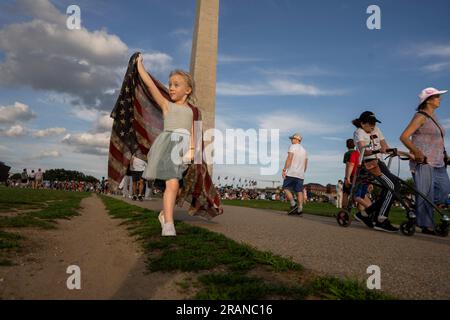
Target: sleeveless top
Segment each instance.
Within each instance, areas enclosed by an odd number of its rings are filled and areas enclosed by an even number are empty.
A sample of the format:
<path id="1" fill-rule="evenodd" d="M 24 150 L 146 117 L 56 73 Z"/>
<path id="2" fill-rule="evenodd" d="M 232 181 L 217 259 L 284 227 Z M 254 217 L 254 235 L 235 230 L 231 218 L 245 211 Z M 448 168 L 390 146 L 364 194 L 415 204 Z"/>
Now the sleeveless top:
<path id="1" fill-rule="evenodd" d="M 412 136 L 412 142 L 427 158 L 427 162 L 430 166 L 435 167 L 444 167 L 444 141 L 441 135 L 441 131 L 439 129 L 433 121 L 427 117 L 425 122 Z M 433 117 L 440 127 L 445 137 L 445 129 L 441 126 L 436 117 Z"/>
<path id="2" fill-rule="evenodd" d="M 169 101 L 168 108 L 168 113 L 164 119 L 164 131 L 170 131 L 168 132 L 174 131 L 178 129 L 186 129 L 189 133 L 192 128 L 193 116 L 192 110 L 187 106 L 178 105 Z"/>

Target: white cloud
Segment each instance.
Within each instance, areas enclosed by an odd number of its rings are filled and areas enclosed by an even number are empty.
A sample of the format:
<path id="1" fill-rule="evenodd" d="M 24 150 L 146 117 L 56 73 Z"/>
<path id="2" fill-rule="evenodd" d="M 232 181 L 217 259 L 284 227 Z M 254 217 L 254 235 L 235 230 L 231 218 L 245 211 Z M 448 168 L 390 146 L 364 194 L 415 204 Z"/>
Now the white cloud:
<path id="1" fill-rule="evenodd" d="M 309 85 L 299 82 L 282 79 L 273 79 L 266 82 L 267 83 L 247 84 L 241 84 L 222 82 L 217 83 L 217 94 L 227 96 L 246 96 L 269 95 L 279 95 L 283 96 L 292 95 L 320 96 L 331 95 L 342 95 L 347 92 L 343 90 L 331 90 L 321 89 L 313 85 Z"/>
<path id="2" fill-rule="evenodd" d="M 65 22 L 65 20 L 60 13 L 49 1 L 45 0 L 16 0 L 17 5 L 17 9 L 21 12 L 29 16 L 33 17 L 47 21 L 59 24 Z"/>
<path id="3" fill-rule="evenodd" d="M 89 108 L 83 107 L 79 106 L 81 107 L 76 107 L 71 110 L 71 114 L 77 118 L 85 121 L 92 122 L 96 120 L 99 116 L 100 115 L 100 111 L 96 109 Z"/>
<path id="4" fill-rule="evenodd" d="M 424 71 L 433 73 L 436 72 L 441 72 L 450 69 L 450 62 L 443 62 L 439 63 L 436 63 L 427 65 L 422 68 Z"/>
<path id="5" fill-rule="evenodd" d="M 29 86 L 37 90 L 44 90 L 67 94 L 75 98 L 72 103 L 79 105 L 108 109 L 112 108 L 114 96 L 105 92 L 118 87 L 120 81 L 116 69 L 122 67 L 126 63 L 128 48 L 118 36 L 109 34 L 104 30 L 89 31 L 84 28 L 80 30 L 69 30 L 65 25 L 66 16 L 58 11 L 48 0 L 32 1 L 21 0 L 16 4 L 20 10 L 32 16 L 34 20 L 27 22 L 17 23 L 9 25 L 0 30 L 0 50 L 4 52 L 5 58 L 0 65 L 0 84 L 9 87 L 16 87 Z"/>
<path id="6" fill-rule="evenodd" d="M 180 28 L 170 32 L 171 37 L 172 36 L 179 37 L 183 37 L 192 35 L 192 30 L 185 28 Z"/>
<path id="7" fill-rule="evenodd" d="M 82 120 L 93 123 L 91 130 L 94 133 L 99 133 L 111 130 L 113 124 L 113 120 L 110 116 L 110 112 L 101 111 L 94 109 L 89 109 L 80 107 L 78 108 L 74 108 L 71 112 L 72 115 Z"/>
<path id="8" fill-rule="evenodd" d="M 326 122 L 322 119 L 315 119 L 308 116 L 304 116 L 296 115 L 291 112 L 288 113 L 284 112 L 276 112 L 271 114 L 267 114 L 258 118 L 259 126 L 260 128 L 269 129 L 279 129 L 281 134 L 290 134 L 293 132 L 306 132 L 309 134 L 327 134 L 341 132 L 347 128 L 331 123 Z"/>
<path id="9" fill-rule="evenodd" d="M 0 106 L 0 124 L 12 124 L 18 121 L 28 121 L 36 117 L 36 114 L 30 110 L 29 106 L 25 104 L 19 102 L 15 102 L 14 105 L 6 106 Z"/>
<path id="10" fill-rule="evenodd" d="M 9 129 L 0 129 L 0 136 L 13 137 L 20 137 L 26 135 L 28 132 L 28 130 L 19 124 L 11 126 Z"/>
<path id="11" fill-rule="evenodd" d="M 110 132 L 106 132 L 102 133 L 90 133 L 72 134 L 68 134 L 63 138 L 62 142 L 66 144 L 74 147 L 77 152 L 96 155 L 107 155 L 109 151 L 110 136 Z"/>
<path id="12" fill-rule="evenodd" d="M 297 77 L 314 76 L 324 76 L 335 75 L 335 73 L 329 70 L 327 70 L 317 66 L 309 66 L 300 68 L 299 67 L 288 69 L 269 69 L 257 68 L 256 70 L 260 73 L 265 75 L 282 77 L 293 76 Z"/>
<path id="13" fill-rule="evenodd" d="M 37 138 L 49 137 L 49 136 L 65 134 L 66 130 L 65 128 L 55 127 L 57 128 L 49 128 L 41 130 L 39 130 L 33 133 L 33 136 Z"/>
<path id="14" fill-rule="evenodd" d="M 173 63 L 173 58 L 169 55 L 164 53 L 158 52 L 153 52 L 151 53 L 145 53 L 143 54 L 143 58 L 144 64 L 149 72 L 161 74 L 168 74 L 173 68 L 172 61 Z"/>
<path id="15" fill-rule="evenodd" d="M 94 132 L 110 132 L 112 128 L 114 120 L 111 118 L 109 113 L 104 113 L 103 111 L 96 120 L 95 124 L 94 125 Z"/>
<path id="16" fill-rule="evenodd" d="M 187 40 L 182 41 L 179 47 L 180 51 L 186 53 L 191 54 L 192 48 L 192 38 L 185 39 Z"/>
<path id="17" fill-rule="evenodd" d="M 43 151 L 42 151 L 36 155 L 30 157 L 29 159 L 31 160 L 49 158 L 59 158 L 62 156 L 60 152 L 57 150 L 45 150 Z"/>
<path id="18" fill-rule="evenodd" d="M 440 45 L 426 44 L 417 48 L 417 54 L 420 56 L 431 56 L 446 57 L 450 57 L 450 45 Z"/>

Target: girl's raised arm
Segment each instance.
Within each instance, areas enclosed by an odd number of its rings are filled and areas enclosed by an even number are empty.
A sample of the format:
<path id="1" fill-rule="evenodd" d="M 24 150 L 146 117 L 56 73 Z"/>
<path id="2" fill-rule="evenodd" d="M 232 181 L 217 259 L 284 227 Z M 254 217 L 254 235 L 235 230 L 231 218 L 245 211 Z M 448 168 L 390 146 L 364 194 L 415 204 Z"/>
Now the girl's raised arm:
<path id="1" fill-rule="evenodd" d="M 168 112 L 168 105 L 169 101 L 162 95 L 152 79 L 147 73 L 143 64 L 143 59 L 141 54 L 139 54 L 137 58 L 137 69 L 142 80 L 151 94 L 154 99 L 161 109 L 165 117 Z"/>

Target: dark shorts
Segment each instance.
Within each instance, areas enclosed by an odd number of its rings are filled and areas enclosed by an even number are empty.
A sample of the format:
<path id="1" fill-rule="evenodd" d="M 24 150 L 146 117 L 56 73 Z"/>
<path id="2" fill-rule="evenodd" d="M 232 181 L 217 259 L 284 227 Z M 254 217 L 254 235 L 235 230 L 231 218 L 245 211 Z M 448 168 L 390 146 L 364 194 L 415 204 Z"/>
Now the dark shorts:
<path id="1" fill-rule="evenodd" d="M 358 187 L 355 194 L 355 197 L 358 197 L 364 199 L 367 193 L 368 189 L 368 184 L 364 183 L 363 183 L 358 186 Z"/>
<path id="2" fill-rule="evenodd" d="M 299 178 L 287 176 L 284 180 L 282 188 L 285 189 L 296 192 L 302 192 L 304 188 L 303 183 L 304 180 Z"/>
<path id="3" fill-rule="evenodd" d="M 133 180 L 133 182 L 135 182 L 139 181 L 142 177 L 143 171 L 131 171 L 131 175 Z"/>
<path id="4" fill-rule="evenodd" d="M 343 189 L 343 193 L 347 195 L 350 195 L 351 189 L 351 185 L 349 185 L 347 186 L 344 182 Z"/>
<path id="5" fill-rule="evenodd" d="M 343 193 L 347 195 L 350 195 L 351 191 L 351 184 L 347 186 L 344 182 L 343 187 Z M 353 182 L 353 176 L 351 176 L 350 179 L 351 182 Z"/>

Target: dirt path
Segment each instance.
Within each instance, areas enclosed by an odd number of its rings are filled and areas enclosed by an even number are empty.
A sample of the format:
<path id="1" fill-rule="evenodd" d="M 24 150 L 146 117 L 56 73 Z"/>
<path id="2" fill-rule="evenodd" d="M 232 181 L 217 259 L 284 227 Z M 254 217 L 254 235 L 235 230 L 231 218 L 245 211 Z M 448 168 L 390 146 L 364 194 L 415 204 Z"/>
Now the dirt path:
<path id="1" fill-rule="evenodd" d="M 33 250 L 21 255 L 17 258 L 18 265 L 11 267 L 0 267 L 0 299 L 181 299 L 185 298 L 178 292 L 175 282 L 183 280 L 184 274 L 156 273 L 146 274 L 145 261 L 140 245 L 129 236 L 125 226 L 119 226 L 121 220 L 113 219 L 109 217 L 101 200 L 96 196 L 83 199 L 81 203 L 81 215 L 68 220 L 59 221 L 58 230 L 43 230 L 29 229 L 19 230 L 21 234 L 27 237 L 26 245 Z M 81 273 L 81 290 L 69 290 L 66 284 L 67 280 L 71 275 L 65 272 L 70 265 L 76 265 L 80 267 Z"/>
<path id="2" fill-rule="evenodd" d="M 301 218 L 294 216 L 288 216 L 283 212 L 232 206 L 224 206 L 225 213 L 209 222 L 199 218 L 189 216 L 185 208 L 176 210 L 175 218 L 179 220 L 223 234 L 231 239 L 249 244 L 261 250 L 267 250 L 283 256 L 291 256 L 294 260 L 307 268 L 325 275 L 348 276 L 357 278 L 364 282 L 368 279 L 367 268 L 373 264 L 381 268 L 381 289 L 400 298 L 417 299 L 450 299 L 450 237 L 443 238 L 420 234 L 410 237 L 371 230 L 356 221 L 348 228 L 339 227 L 334 218 L 306 215 Z M 131 203 L 158 211 L 163 207 L 160 200 L 146 201 L 142 202 L 126 200 Z"/>

